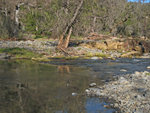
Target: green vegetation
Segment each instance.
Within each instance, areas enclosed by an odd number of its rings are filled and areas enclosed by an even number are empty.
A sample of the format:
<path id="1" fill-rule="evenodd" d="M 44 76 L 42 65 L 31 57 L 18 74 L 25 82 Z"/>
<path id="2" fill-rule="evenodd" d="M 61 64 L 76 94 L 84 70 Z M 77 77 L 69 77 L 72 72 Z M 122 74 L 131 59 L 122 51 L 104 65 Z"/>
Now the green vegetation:
<path id="1" fill-rule="evenodd" d="M 36 61 L 41 61 L 45 62 L 46 61 L 50 61 L 47 56 L 46 56 L 36 53 L 33 52 L 22 48 L 1 48 L 0 51 L 0 53 L 6 53 L 12 56 L 13 58 L 18 59 L 28 59 Z"/>
<path id="2" fill-rule="evenodd" d="M 146 73 L 146 75 L 150 76 L 150 73 Z"/>
<path id="3" fill-rule="evenodd" d="M 40 57 L 42 57 L 42 55 L 35 53 L 32 52 L 28 50 L 19 48 L 2 48 L 1 50 L 0 48 L 0 53 L 6 53 L 16 58 L 20 58 L 31 59 L 35 57 L 35 58 Z"/>
<path id="4" fill-rule="evenodd" d="M 95 53 L 95 56 L 105 58 L 107 58 L 109 55 L 102 53 Z"/>
<path id="5" fill-rule="evenodd" d="M 108 58 L 109 56 L 109 55 L 102 53 L 88 53 L 87 52 L 86 57 L 95 57 L 104 58 Z"/>
<path id="6" fill-rule="evenodd" d="M 9 38 L 22 36 L 23 37 L 36 38 L 57 38 L 61 35 L 68 24 L 71 20 L 80 1 L 74 0 L 50 0 L 52 1 L 45 0 L 45 3 L 41 0 L 34 1 L 34 0 L 27 1 L 22 5 L 21 5 L 19 10 L 18 15 L 14 15 L 15 7 L 21 2 L 14 0 L 6 0 L 0 3 L 0 34 L 1 38 Z M 76 39 L 87 35 L 92 32 L 117 36 L 124 35 L 122 36 L 142 37 L 140 36 L 150 37 L 150 31 L 149 33 L 150 25 L 150 17 L 149 13 L 150 7 L 150 3 L 143 3 L 143 4 L 136 2 L 128 2 L 125 0 L 93 0 L 84 0 L 83 5 L 75 21 L 72 26 L 73 28 L 72 36 Z M 16 17 L 18 17 L 19 25 L 16 24 Z M 27 33 L 30 36 L 26 36 Z"/>

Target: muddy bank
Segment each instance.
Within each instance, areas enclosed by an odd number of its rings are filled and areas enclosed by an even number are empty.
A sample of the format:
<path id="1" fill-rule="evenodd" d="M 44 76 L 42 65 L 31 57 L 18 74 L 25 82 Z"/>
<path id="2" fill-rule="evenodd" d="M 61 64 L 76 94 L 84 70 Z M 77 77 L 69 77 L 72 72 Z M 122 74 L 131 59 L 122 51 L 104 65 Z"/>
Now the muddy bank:
<path id="1" fill-rule="evenodd" d="M 115 81 L 110 82 L 107 84 L 103 86 L 99 87 L 86 89 L 86 94 L 92 96 L 96 96 L 105 97 L 109 99 L 112 99 L 116 101 L 112 106 L 120 109 L 122 113 L 128 113 L 126 112 L 133 113 L 149 113 L 150 109 L 150 73 L 146 71 L 142 72 L 136 72 L 133 74 L 127 74 L 120 77 L 118 76 Z"/>

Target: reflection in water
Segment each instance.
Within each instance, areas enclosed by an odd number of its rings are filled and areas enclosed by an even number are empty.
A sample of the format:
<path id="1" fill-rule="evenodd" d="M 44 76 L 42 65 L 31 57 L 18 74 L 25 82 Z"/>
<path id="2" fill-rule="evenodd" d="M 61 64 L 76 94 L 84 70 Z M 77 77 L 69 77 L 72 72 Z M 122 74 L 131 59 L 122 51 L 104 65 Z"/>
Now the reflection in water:
<path id="1" fill-rule="evenodd" d="M 93 107 L 94 103 L 99 106 L 98 103 L 100 102 L 96 102 L 92 100 L 91 100 L 85 96 L 83 96 L 84 91 L 87 87 L 90 82 L 91 84 L 91 79 L 92 81 L 96 81 L 101 84 L 101 80 L 92 77 L 95 73 L 86 68 L 83 68 L 71 66 L 57 66 L 42 64 L 40 64 L 28 61 L 22 60 L 24 61 L 0 61 L 0 113 L 96 113 L 95 110 L 101 110 L 101 107 L 100 109 Z M 78 93 L 77 94 L 77 96 L 71 96 L 72 92 Z M 68 76 L 62 76 L 62 72 L 63 74 Z"/>
<path id="2" fill-rule="evenodd" d="M 61 74 L 68 72 L 66 73 L 70 73 L 70 67 L 66 65 L 64 67 L 63 65 L 61 66 L 56 67 L 58 68 L 58 72 L 63 73 Z"/>
<path id="3" fill-rule="evenodd" d="M 142 59 L 138 58 L 140 59 L 123 58 L 119 58 L 115 60 L 108 59 L 98 60 L 81 59 L 72 60 L 68 60 L 54 59 L 49 62 L 49 63 L 57 65 L 67 65 L 80 66 L 87 67 L 94 71 L 98 73 L 97 76 L 98 77 L 101 79 L 112 79 L 111 76 L 116 75 L 120 75 L 130 73 L 132 73 L 136 71 L 150 71 L 150 70 L 146 67 L 150 65 L 150 59 Z M 125 72 L 119 70 L 124 69 L 128 71 Z"/>

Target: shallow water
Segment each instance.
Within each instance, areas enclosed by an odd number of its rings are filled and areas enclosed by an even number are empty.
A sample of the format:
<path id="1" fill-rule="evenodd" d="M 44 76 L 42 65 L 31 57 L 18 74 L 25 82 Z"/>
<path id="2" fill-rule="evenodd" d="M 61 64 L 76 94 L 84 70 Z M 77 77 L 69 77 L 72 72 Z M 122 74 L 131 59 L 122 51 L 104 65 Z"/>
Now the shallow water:
<path id="1" fill-rule="evenodd" d="M 29 61 L 23 60 L 19 61 L 0 61 L 0 113 L 97 113 L 101 112 L 106 113 L 111 113 L 115 111 L 114 109 L 106 108 L 103 106 L 108 104 L 101 100 L 103 99 L 86 97 L 84 94 L 85 90 L 91 82 L 97 82 L 99 86 L 104 83 L 99 78 L 91 76 L 96 73 L 85 67 L 62 65 L 55 65 L 41 64 Z"/>
<path id="2" fill-rule="evenodd" d="M 110 108 L 105 108 L 104 105 L 110 104 L 101 99 L 94 97 L 90 98 L 85 96 L 84 93 L 85 89 L 88 88 L 89 84 L 93 82 L 97 83 L 97 85 L 103 85 L 106 81 L 113 80 L 113 76 L 117 74 L 121 74 L 132 73 L 135 71 L 143 71 L 145 70 L 150 71 L 146 68 L 150 63 L 150 59 L 122 59 L 112 60 L 108 59 L 100 60 L 86 60 L 80 59 L 74 60 L 54 59 L 46 64 L 41 64 L 25 60 L 11 61 L 0 61 L 0 113 L 112 113 L 117 110 Z M 126 72 L 119 71 L 122 69 L 126 70 Z"/>
<path id="3" fill-rule="evenodd" d="M 96 76 L 103 79 L 105 76 L 105 79 L 107 79 L 111 76 L 116 75 L 120 75 L 130 73 L 132 73 L 136 71 L 150 71 L 150 69 L 147 69 L 147 66 L 150 66 L 150 59 L 143 59 L 137 58 L 133 59 L 129 58 L 119 58 L 115 60 L 108 59 L 98 60 L 81 59 L 73 60 L 56 59 L 53 60 L 49 62 L 49 63 L 57 65 L 68 65 L 81 66 L 90 68 L 91 70 L 97 73 Z M 125 71 L 121 71 L 122 69 L 127 70 Z"/>

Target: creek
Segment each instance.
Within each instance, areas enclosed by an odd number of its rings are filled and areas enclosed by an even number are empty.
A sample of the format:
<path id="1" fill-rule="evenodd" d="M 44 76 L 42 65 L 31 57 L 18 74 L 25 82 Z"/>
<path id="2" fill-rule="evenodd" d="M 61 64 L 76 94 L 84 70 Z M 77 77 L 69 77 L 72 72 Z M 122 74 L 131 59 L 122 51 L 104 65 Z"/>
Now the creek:
<path id="1" fill-rule="evenodd" d="M 45 62 L 39 63 L 27 60 L 8 60 L 0 61 L 0 112 L 3 113 L 112 113 L 117 110 L 109 107 L 103 107 L 109 105 L 109 102 L 104 99 L 95 97 L 87 97 L 85 94 L 85 89 L 89 87 L 89 84 L 95 82 L 98 86 L 103 85 L 107 82 L 113 80 L 115 75 L 121 75 L 129 73 L 133 73 L 135 71 L 146 71 L 144 70 L 150 71 L 146 67 L 150 65 L 150 59 L 120 59 L 112 60 L 108 59 L 100 60 L 92 60 L 78 59 L 74 60 L 54 59 L 50 59 L 50 62 Z M 120 71 L 125 70 L 127 71 Z"/>

